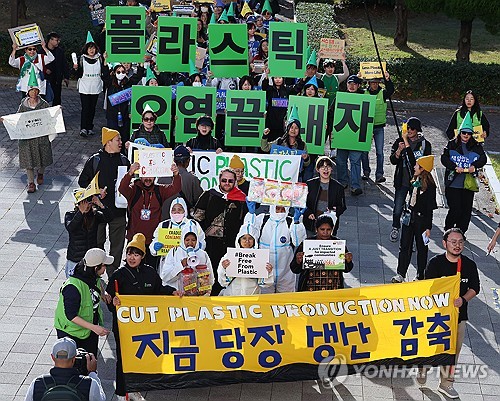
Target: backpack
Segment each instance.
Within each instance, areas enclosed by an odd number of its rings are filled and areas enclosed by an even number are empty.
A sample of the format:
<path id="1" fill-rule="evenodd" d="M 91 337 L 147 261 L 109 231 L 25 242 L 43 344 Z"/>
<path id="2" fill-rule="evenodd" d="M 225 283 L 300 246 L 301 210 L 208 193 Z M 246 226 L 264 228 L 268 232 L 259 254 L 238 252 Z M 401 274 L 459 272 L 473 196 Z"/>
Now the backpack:
<path id="1" fill-rule="evenodd" d="M 99 164 L 100 162 L 100 157 L 99 153 L 95 153 L 92 157 L 92 163 L 93 175 L 95 176 L 96 172 L 97 174 Z M 120 152 L 121 164 L 123 166 L 127 166 L 128 162 L 129 162 L 127 157 L 121 153 Z"/>
<path id="2" fill-rule="evenodd" d="M 56 384 L 55 379 L 51 376 L 43 376 L 42 379 L 45 389 L 41 401 L 83 401 L 87 398 L 82 394 L 77 389 L 80 384 L 84 379 L 84 377 L 72 376 L 66 384 Z M 53 383 L 47 383 L 46 379 L 50 378 Z"/>

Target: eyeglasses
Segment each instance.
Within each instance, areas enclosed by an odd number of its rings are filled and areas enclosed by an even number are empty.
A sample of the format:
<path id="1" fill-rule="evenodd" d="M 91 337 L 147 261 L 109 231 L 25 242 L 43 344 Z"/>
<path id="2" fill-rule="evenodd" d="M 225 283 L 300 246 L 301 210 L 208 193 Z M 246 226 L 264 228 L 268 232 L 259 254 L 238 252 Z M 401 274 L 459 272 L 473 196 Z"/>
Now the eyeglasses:
<path id="1" fill-rule="evenodd" d="M 458 245 L 463 246 L 465 242 L 464 240 L 447 240 L 447 242 L 451 243 L 453 245 Z"/>
<path id="2" fill-rule="evenodd" d="M 36 51 L 36 48 L 28 48 L 25 50 L 30 51 Z"/>
<path id="3" fill-rule="evenodd" d="M 231 179 L 221 178 L 221 183 L 230 183 L 230 184 L 234 183 L 234 179 Z"/>
<path id="4" fill-rule="evenodd" d="M 323 165 L 318 168 L 319 169 L 332 169 L 332 166 L 327 165 Z"/>
<path id="5" fill-rule="evenodd" d="M 154 122 L 155 120 L 155 118 L 153 117 L 147 118 L 149 117 L 147 117 L 143 118 L 143 121 L 146 122 Z"/>

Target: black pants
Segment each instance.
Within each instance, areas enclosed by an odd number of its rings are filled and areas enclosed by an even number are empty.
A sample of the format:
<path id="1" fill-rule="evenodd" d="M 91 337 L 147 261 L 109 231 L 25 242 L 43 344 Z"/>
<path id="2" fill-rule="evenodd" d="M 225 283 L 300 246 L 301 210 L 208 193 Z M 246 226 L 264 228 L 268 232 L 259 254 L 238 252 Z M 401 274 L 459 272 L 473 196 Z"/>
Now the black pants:
<path id="1" fill-rule="evenodd" d="M 424 245 L 422 234 L 426 229 L 422 223 L 420 216 L 414 216 L 413 215 L 409 226 L 402 224 L 402 230 L 398 260 L 397 273 L 406 278 L 407 271 L 411 260 L 413 243 L 415 239 L 417 251 L 417 278 L 421 280 L 424 278 L 424 271 L 427 263 L 428 253 L 428 246 Z"/>
<path id="2" fill-rule="evenodd" d="M 126 390 L 126 384 L 124 375 L 123 371 L 123 367 L 121 353 L 121 349 L 118 329 L 117 324 L 113 323 L 113 331 L 115 339 L 116 347 L 116 368 L 115 372 L 116 378 L 116 387 L 115 394 L 121 396 L 125 396 L 127 391 Z"/>
<path id="3" fill-rule="evenodd" d="M 88 352 L 94 354 L 97 360 L 98 344 L 99 336 L 95 333 L 91 331 L 90 336 L 85 339 L 80 339 L 76 337 L 72 336 L 61 330 L 56 329 L 58 339 L 68 337 L 75 341 L 78 348 L 83 348 Z"/>
<path id="4" fill-rule="evenodd" d="M 218 266 L 220 261 L 227 251 L 227 246 L 223 240 L 216 237 L 206 236 L 206 251 L 210 258 L 212 266 Z M 212 287 L 211 296 L 216 296 L 221 292 L 222 288 L 218 281 L 218 277 L 217 268 L 213 269 L 214 275 L 214 284 Z"/>
<path id="5" fill-rule="evenodd" d="M 61 105 L 61 100 L 62 84 L 62 80 L 48 80 L 52 89 L 54 98 L 53 96 L 52 106 Z"/>
<path id="6" fill-rule="evenodd" d="M 94 127 L 93 121 L 95 116 L 96 107 L 99 95 L 97 94 L 80 94 L 81 104 L 81 129 L 92 130 Z"/>
<path id="7" fill-rule="evenodd" d="M 467 231 L 470 223 L 474 196 L 475 192 L 461 188 L 455 188 L 447 187 L 445 190 L 445 195 L 449 209 L 445 221 L 445 230 L 455 227 L 457 227 L 461 229 L 464 234 Z"/>

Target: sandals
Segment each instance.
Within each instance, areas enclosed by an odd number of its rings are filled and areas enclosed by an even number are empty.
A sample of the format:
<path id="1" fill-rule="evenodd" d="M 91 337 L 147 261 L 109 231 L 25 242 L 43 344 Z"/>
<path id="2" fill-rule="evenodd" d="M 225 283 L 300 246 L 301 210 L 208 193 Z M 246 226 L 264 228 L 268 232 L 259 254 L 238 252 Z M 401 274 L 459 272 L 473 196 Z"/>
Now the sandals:
<path id="1" fill-rule="evenodd" d="M 37 175 L 37 183 L 38 185 L 42 185 L 44 181 L 44 175 L 39 173 Z"/>
<path id="2" fill-rule="evenodd" d="M 36 191 L 36 187 L 34 183 L 29 183 L 28 186 L 27 193 L 34 193 Z"/>

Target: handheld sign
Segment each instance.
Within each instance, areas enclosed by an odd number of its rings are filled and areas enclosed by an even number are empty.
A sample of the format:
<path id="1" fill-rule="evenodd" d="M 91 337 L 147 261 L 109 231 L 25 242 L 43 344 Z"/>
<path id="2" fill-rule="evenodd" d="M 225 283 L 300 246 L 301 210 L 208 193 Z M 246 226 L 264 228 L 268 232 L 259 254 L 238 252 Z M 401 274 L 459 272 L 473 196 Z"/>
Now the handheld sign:
<path id="1" fill-rule="evenodd" d="M 330 58 L 340 60 L 344 58 L 345 45 L 345 41 L 341 39 L 327 38 L 321 38 L 320 43 L 320 53 L 322 58 Z"/>
<path id="2" fill-rule="evenodd" d="M 181 237 L 181 229 L 175 228 L 160 228 L 158 231 L 158 236 L 157 241 L 163 244 L 163 248 L 160 249 L 157 253 L 158 256 L 163 256 L 167 254 L 169 250 L 176 247 L 180 245 Z"/>
<path id="3" fill-rule="evenodd" d="M 19 49 L 21 49 L 29 46 L 38 45 L 42 43 L 43 36 L 41 30 L 36 23 L 26 25 L 8 29 L 8 31 L 13 43 L 17 45 Z"/>
<path id="4" fill-rule="evenodd" d="M 169 141 L 171 129 L 171 101 L 172 91 L 170 86 L 146 86 L 135 85 L 132 87 L 131 108 L 131 124 L 132 130 L 138 129 L 142 121 L 142 114 L 147 104 L 157 115 L 157 119 L 155 123 L 164 133 L 167 139 Z"/>
<path id="5" fill-rule="evenodd" d="M 189 60 L 195 61 L 196 56 L 196 33 L 197 19 L 193 18 L 183 18 L 164 16 L 158 17 L 157 44 L 157 66 L 160 71 L 171 72 L 176 72 L 189 71 Z"/>
<path id="6" fill-rule="evenodd" d="M 258 278 L 266 278 L 270 275 L 266 268 L 266 264 L 269 260 L 269 249 L 253 249 L 231 248 L 227 248 L 227 258 L 230 262 L 230 264 L 226 270 L 226 276 L 231 277 Z"/>
<path id="7" fill-rule="evenodd" d="M 48 108 L 13 114 L 2 116 L 3 123 L 9 135 L 10 139 L 15 140 L 31 139 L 48 135 L 51 142 L 58 133 L 62 133 L 66 131 L 63 116 L 62 110 L 60 106 L 54 106 Z"/>
<path id="8" fill-rule="evenodd" d="M 122 103 L 127 102 L 131 99 L 132 95 L 132 88 L 128 88 L 108 96 L 111 105 L 114 106 Z"/>
<path id="9" fill-rule="evenodd" d="M 97 26 L 105 24 L 105 8 L 100 2 L 100 0 L 87 0 L 88 5 L 90 13 L 91 20 L 93 25 Z"/>
<path id="10" fill-rule="evenodd" d="M 306 269 L 341 270 L 345 269 L 345 240 L 305 240 L 303 247 L 304 256 L 303 257 L 303 268 Z"/>
<path id="11" fill-rule="evenodd" d="M 210 42 L 209 41 L 210 69 L 215 77 L 225 77 L 242 76 L 248 73 L 248 36 L 246 24 L 213 24 L 209 26 Z"/>
<path id="12" fill-rule="evenodd" d="M 360 65 L 360 70 L 361 78 L 367 79 L 374 78 L 382 78 L 384 77 L 383 73 L 380 69 L 380 64 L 377 62 L 361 62 Z M 382 62 L 382 66 L 384 73 L 386 70 L 386 62 Z"/>
<path id="13" fill-rule="evenodd" d="M 272 76 L 282 76 L 287 77 L 300 78 L 304 76 L 307 61 L 306 57 L 307 39 L 307 24 L 303 23 L 271 22 L 269 25 L 269 57 L 268 65 Z"/>
<path id="14" fill-rule="evenodd" d="M 167 177 L 172 176 L 171 166 L 173 161 L 172 150 L 152 148 L 142 149 L 138 151 L 138 155 L 140 167 L 139 172 L 139 177 Z"/>
<path id="15" fill-rule="evenodd" d="M 253 178 L 250 182 L 247 200 L 267 205 L 275 205 L 289 207 L 305 207 L 308 193 L 308 188 L 306 183 L 297 182 L 293 183 L 260 178 Z"/>

